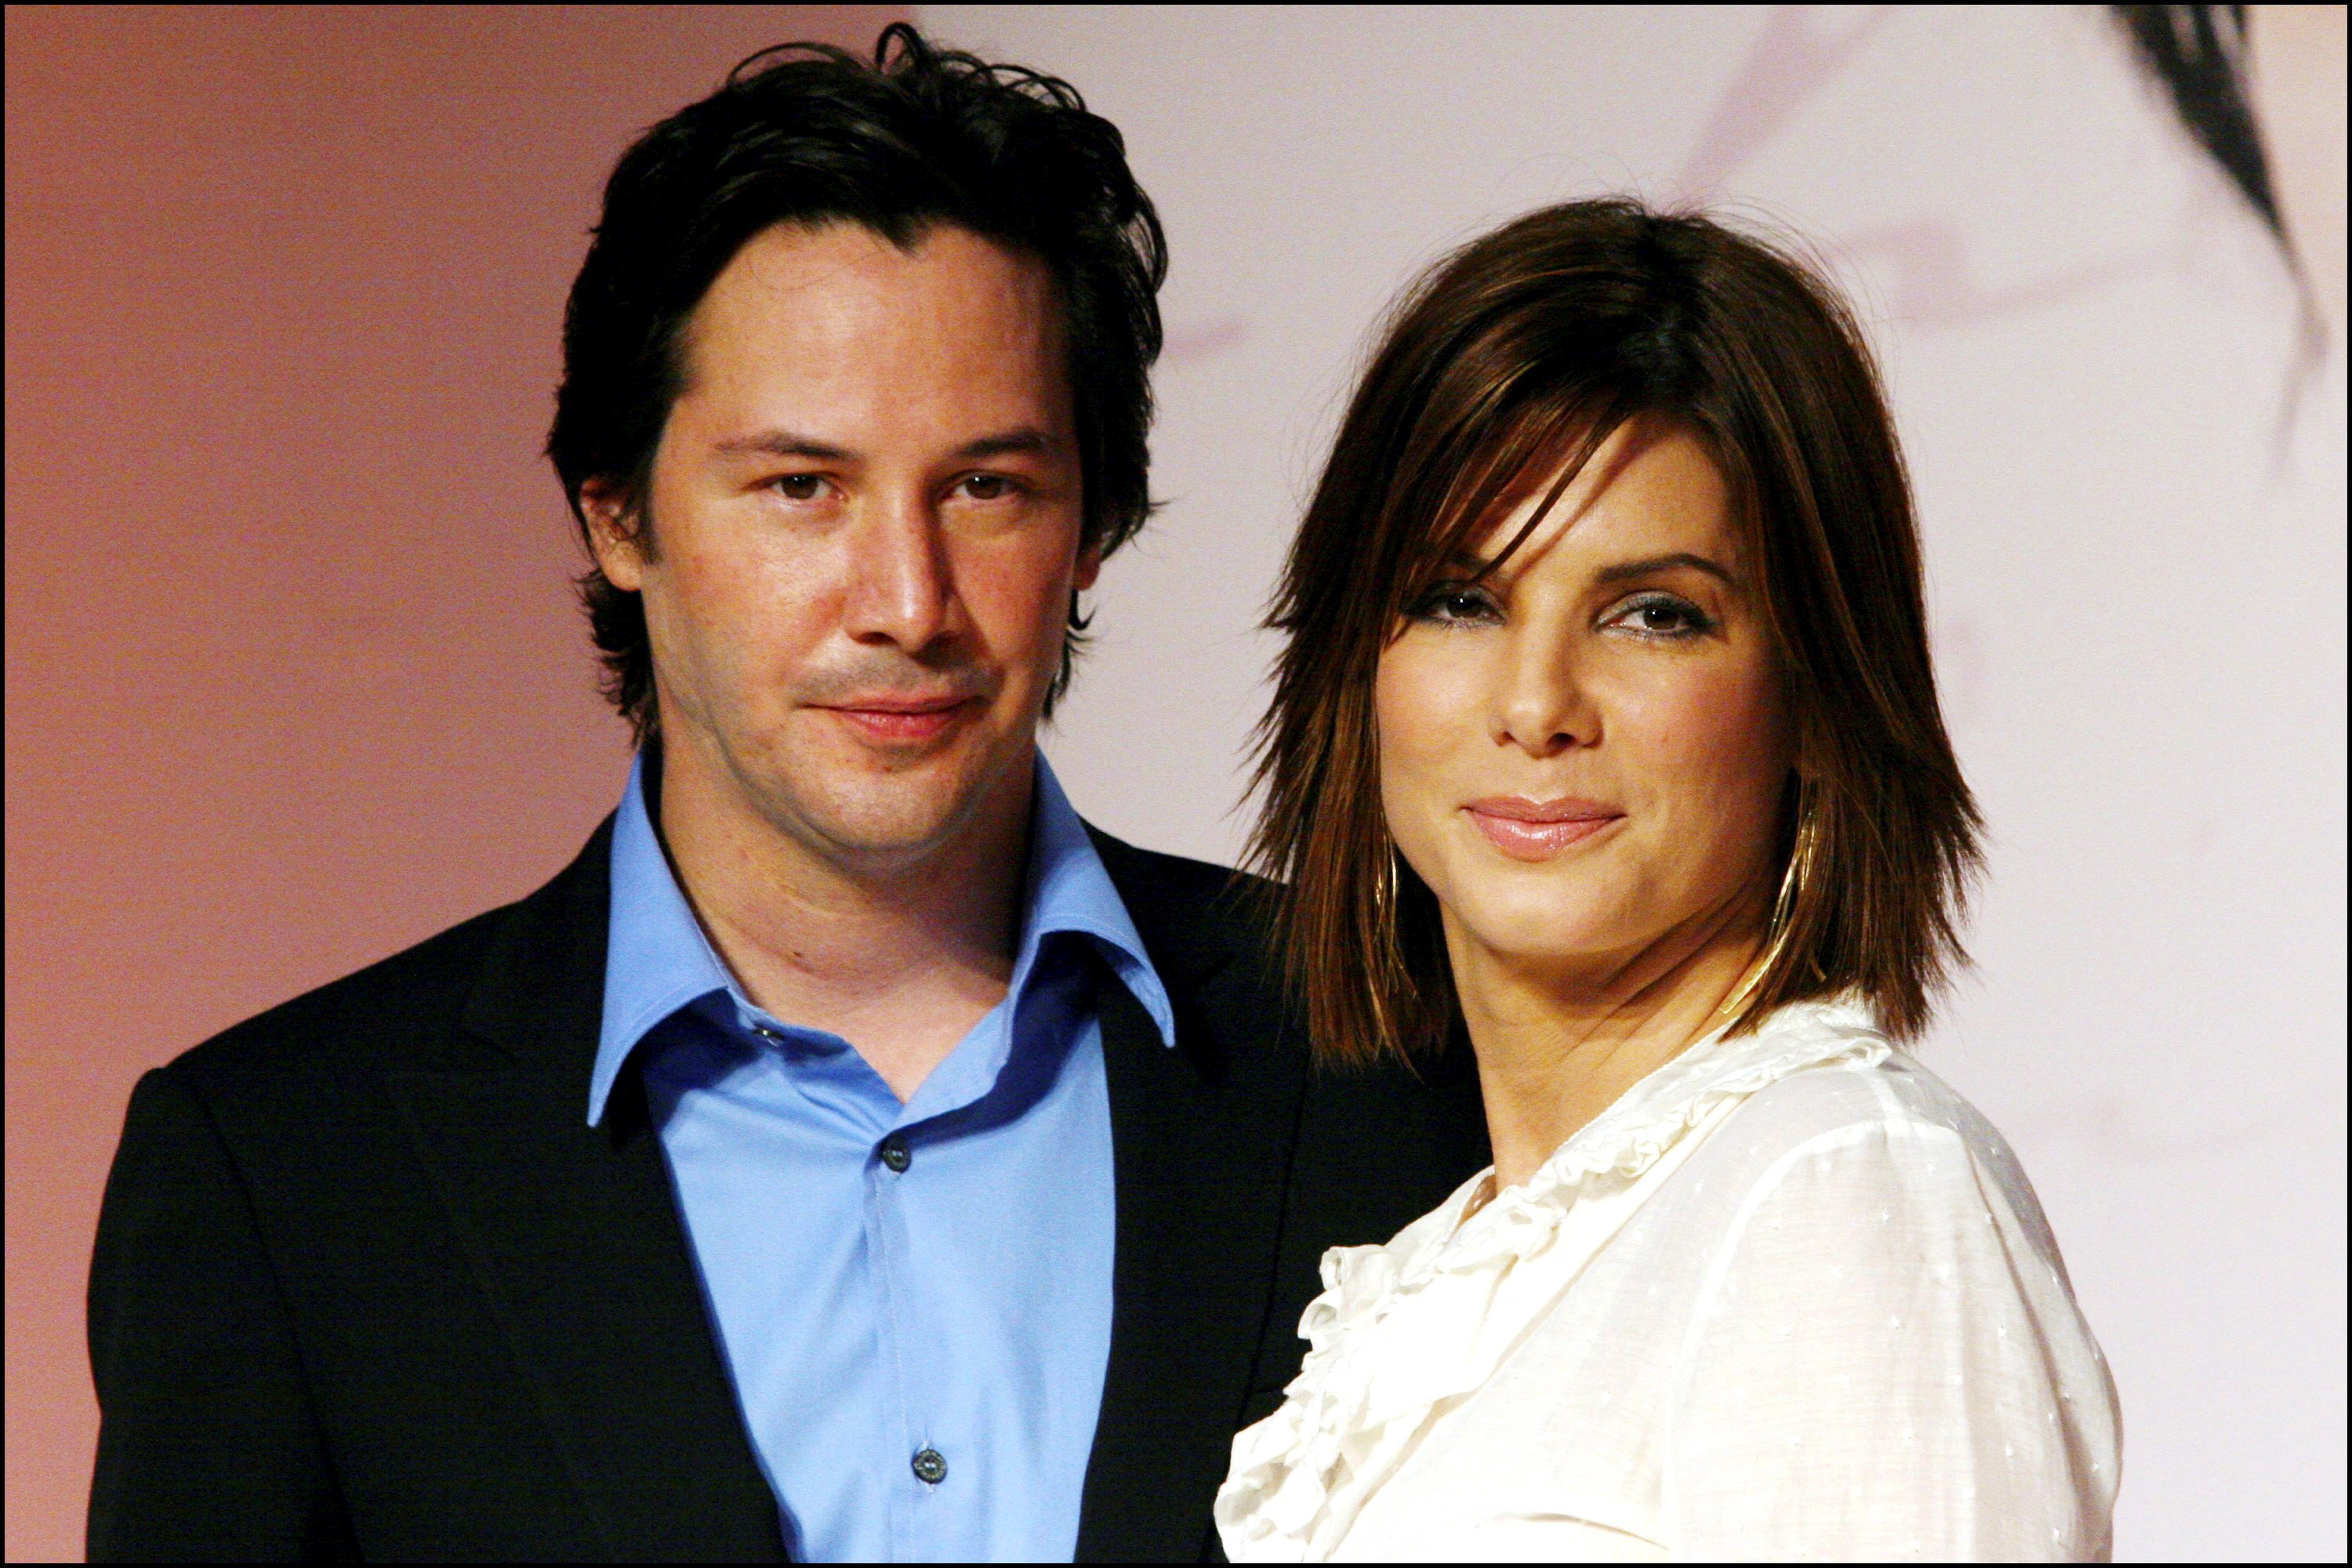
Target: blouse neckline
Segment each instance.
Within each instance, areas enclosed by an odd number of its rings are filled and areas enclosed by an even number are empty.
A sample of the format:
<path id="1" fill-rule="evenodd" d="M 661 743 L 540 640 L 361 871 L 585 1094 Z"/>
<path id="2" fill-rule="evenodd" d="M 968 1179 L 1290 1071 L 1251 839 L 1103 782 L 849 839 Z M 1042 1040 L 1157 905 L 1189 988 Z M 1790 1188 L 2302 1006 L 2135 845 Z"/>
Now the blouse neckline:
<path id="1" fill-rule="evenodd" d="M 1783 1005 L 1748 1035 L 1733 1039 L 1720 1027 L 1651 1071 L 1559 1146 L 1524 1183 L 1501 1191 L 1474 1214 L 1463 1216 L 1480 1188 L 1496 1172 L 1491 1164 L 1463 1184 L 1431 1216 L 1445 1215 L 1445 1223 L 1434 1230 L 1429 1261 L 1443 1267 L 1475 1263 L 1478 1256 L 1509 1245 L 1508 1234 L 1533 1220 L 1541 1225 L 1574 1200 L 1579 1190 L 1598 1177 L 1639 1178 L 1696 1125 L 1726 1100 L 1746 1098 L 1791 1071 L 1855 1057 L 1882 1059 L 1891 1048 L 1869 1004 L 1852 998 Z M 1418 1227 L 1412 1226 L 1389 1245 L 1395 1247 Z"/>
<path id="2" fill-rule="evenodd" d="M 1233 1470 L 1216 1502 L 1216 1520 L 1229 1544 L 1261 1561 L 1327 1555 L 1372 1492 L 1394 1472 L 1439 1404 L 1480 1387 L 1558 1292 L 1542 1287 L 1556 1269 L 1528 1267 L 1554 1249 L 1572 1212 L 1583 1208 L 1580 1240 L 1560 1262 L 1572 1270 L 1647 1196 L 1638 1180 L 1712 1114 L 1793 1072 L 1839 1062 L 1874 1066 L 1893 1049 L 1867 1003 L 1847 997 L 1781 1006 L 1743 1037 L 1717 1029 L 1650 1073 L 1565 1142 L 1529 1177 L 1465 1217 L 1465 1210 L 1494 1168 L 1483 1170 L 1385 1245 L 1330 1248 L 1321 1261 L 1324 1291 L 1309 1304 L 1299 1327 L 1310 1348 L 1280 1410 L 1235 1437 Z"/>

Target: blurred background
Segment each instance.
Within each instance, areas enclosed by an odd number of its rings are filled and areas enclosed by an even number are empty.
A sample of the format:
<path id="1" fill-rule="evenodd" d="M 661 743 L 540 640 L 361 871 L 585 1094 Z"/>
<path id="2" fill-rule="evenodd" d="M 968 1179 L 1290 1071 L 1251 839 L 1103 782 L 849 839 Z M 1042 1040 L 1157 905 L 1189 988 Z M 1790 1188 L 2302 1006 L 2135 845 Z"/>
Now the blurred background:
<path id="1" fill-rule="evenodd" d="M 132 1080 L 222 1026 L 537 886 L 618 798 L 626 731 L 603 706 L 568 582 L 583 564 L 541 447 L 558 363 L 560 313 L 604 174 L 628 139 L 767 43 L 814 37 L 865 47 L 887 19 L 1066 77 L 1122 129 L 1172 243 L 1154 479 L 1168 508 L 1103 576 L 1094 647 L 1046 744 L 1082 811 L 1152 847 L 1230 861 L 1246 831 L 1243 773 L 1271 642 L 1256 626 L 1282 550 L 1378 312 L 1419 266 L 1531 205 L 1611 190 L 1697 204 L 1802 237 L 1853 296 L 1882 354 L 1919 491 L 1944 700 L 1993 842 L 1964 979 L 1921 1055 L 2007 1131 L 2039 1188 L 2121 1389 L 2127 1429 L 2118 1559 L 2340 1560 L 2345 1556 L 2346 531 L 2344 7 L 2250 7 L 2235 74 L 2259 124 L 2274 224 L 2214 155 L 2107 8 L 10 7 L 5 14 L 6 1556 L 78 1557 L 96 1420 L 82 1340 L 82 1294 L 98 1200 Z"/>

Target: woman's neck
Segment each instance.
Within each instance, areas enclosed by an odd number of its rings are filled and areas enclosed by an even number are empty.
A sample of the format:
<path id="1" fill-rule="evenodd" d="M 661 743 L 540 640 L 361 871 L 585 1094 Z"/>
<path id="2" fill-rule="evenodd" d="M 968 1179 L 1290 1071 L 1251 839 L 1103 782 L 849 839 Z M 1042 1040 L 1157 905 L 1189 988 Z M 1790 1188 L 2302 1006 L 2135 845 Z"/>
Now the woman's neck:
<path id="1" fill-rule="evenodd" d="M 1675 931 L 1601 973 L 1530 964 L 1483 947 L 1448 916 L 1445 930 L 1456 987 L 1477 1062 L 1496 1164 L 1495 1191 L 1524 1183 L 1549 1156 L 1639 1081 L 1722 1024 L 1722 1010 L 1755 962 L 1759 945 L 1753 933 L 1721 929 Z"/>

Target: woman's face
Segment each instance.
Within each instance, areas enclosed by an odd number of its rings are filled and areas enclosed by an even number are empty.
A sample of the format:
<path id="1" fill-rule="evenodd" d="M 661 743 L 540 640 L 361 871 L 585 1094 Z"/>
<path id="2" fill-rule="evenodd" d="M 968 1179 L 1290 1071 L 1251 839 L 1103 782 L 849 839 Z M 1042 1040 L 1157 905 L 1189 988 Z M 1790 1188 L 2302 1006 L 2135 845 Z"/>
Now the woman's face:
<path id="1" fill-rule="evenodd" d="M 1454 562 L 1381 658 L 1375 687 L 1381 788 L 1388 824 L 1406 860 L 1440 900 L 1456 966 L 1475 952 L 1517 968 L 1559 971 L 1597 981 L 1642 970 L 1644 954 L 1686 953 L 1719 936 L 1750 937 L 1765 908 L 1780 804 L 1794 757 L 1775 662 L 1733 523 L 1727 484 L 1699 440 L 1683 429 L 1634 422 L 1613 433 L 1535 533 L 1489 577 L 1469 582 L 1531 515 L 1549 482 L 1475 544 L 1480 557 Z"/>

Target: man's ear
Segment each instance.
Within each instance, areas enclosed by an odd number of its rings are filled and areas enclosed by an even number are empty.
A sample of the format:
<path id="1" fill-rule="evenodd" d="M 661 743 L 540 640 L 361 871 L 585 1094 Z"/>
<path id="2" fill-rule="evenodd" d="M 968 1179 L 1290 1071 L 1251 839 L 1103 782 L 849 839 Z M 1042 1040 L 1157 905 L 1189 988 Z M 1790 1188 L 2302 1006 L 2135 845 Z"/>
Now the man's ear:
<path id="1" fill-rule="evenodd" d="M 614 587 L 625 592 L 641 591 L 646 552 L 626 497 L 619 487 L 601 478 L 583 481 L 579 493 L 579 507 L 587 522 L 590 544 L 600 571 Z"/>
<path id="2" fill-rule="evenodd" d="M 1090 543 L 1081 549 L 1076 557 L 1072 582 L 1073 589 L 1080 592 L 1091 589 L 1097 578 L 1103 563 L 1103 552 L 1098 543 Z"/>

